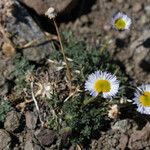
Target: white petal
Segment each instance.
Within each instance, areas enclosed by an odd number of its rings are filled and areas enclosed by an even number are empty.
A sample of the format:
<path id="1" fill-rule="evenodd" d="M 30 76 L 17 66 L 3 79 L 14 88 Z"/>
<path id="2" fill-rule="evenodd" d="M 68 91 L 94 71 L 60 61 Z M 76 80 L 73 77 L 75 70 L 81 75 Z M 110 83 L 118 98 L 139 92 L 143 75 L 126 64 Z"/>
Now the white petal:
<path id="1" fill-rule="evenodd" d="M 124 28 L 125 29 L 129 29 L 132 23 L 131 19 L 124 13 L 120 12 L 116 13 L 112 18 L 111 23 L 113 27 L 114 28 L 118 30 L 115 25 L 115 21 L 118 19 L 122 18 L 126 24 Z"/>
<path id="2" fill-rule="evenodd" d="M 99 94 L 95 91 L 94 87 L 95 81 L 99 79 L 103 80 L 107 80 L 110 84 L 110 91 L 108 92 L 103 92 L 102 95 L 104 98 L 110 98 L 116 95 L 118 91 L 119 87 L 119 81 L 118 83 L 117 79 L 115 75 L 111 75 L 111 74 L 107 72 L 97 71 L 96 72 L 91 74 L 92 75 L 89 75 L 88 79 L 85 83 L 85 90 L 90 92 L 90 95 L 94 96 L 94 97 L 98 95 Z"/>
<path id="3" fill-rule="evenodd" d="M 143 93 L 144 92 L 150 92 L 150 84 L 146 84 L 148 85 L 142 85 L 138 87 L 137 88 L 137 89 L 134 94 L 135 97 L 133 99 L 133 104 L 136 104 L 137 106 L 137 111 L 141 113 L 142 114 L 149 114 L 150 116 L 150 107 L 146 107 L 141 104 L 139 98 L 141 95 L 140 91 L 141 92 Z"/>

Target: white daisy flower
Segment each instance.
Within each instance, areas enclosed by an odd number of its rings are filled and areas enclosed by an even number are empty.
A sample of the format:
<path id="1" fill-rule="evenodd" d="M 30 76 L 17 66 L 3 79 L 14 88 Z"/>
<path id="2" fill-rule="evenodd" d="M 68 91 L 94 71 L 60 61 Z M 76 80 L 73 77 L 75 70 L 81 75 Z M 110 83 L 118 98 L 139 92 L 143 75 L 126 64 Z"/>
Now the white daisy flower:
<path id="1" fill-rule="evenodd" d="M 137 111 L 143 114 L 150 114 L 150 84 L 146 84 L 148 85 L 143 85 L 138 87 L 135 93 L 135 98 L 133 100 L 135 105 L 136 104 L 138 106 Z"/>
<path id="2" fill-rule="evenodd" d="M 90 92 L 90 96 L 91 95 L 95 97 L 99 94 L 102 93 L 102 96 L 105 98 L 110 98 L 114 96 L 115 96 L 118 91 L 119 87 L 119 83 L 115 75 L 111 75 L 110 73 L 99 71 L 95 71 L 97 72 L 90 74 L 92 75 L 89 75 L 88 79 L 85 83 L 85 90 Z"/>
<path id="3" fill-rule="evenodd" d="M 112 18 L 111 23 L 113 27 L 114 28 L 121 31 L 122 30 L 129 29 L 132 22 L 130 18 L 124 13 L 123 12 L 119 12 L 115 14 Z"/>

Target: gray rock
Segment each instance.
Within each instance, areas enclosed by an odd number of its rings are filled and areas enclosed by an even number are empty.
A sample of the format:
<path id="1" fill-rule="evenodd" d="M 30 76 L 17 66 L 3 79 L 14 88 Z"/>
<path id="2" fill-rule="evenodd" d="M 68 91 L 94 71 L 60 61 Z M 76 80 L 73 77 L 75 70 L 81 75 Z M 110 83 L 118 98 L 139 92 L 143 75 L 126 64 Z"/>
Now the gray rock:
<path id="1" fill-rule="evenodd" d="M 62 146 L 67 146 L 68 142 L 68 137 L 71 136 L 72 132 L 71 128 L 69 127 L 65 127 L 67 128 L 62 129 L 60 133 L 61 142 Z"/>
<path id="2" fill-rule="evenodd" d="M 26 126 L 30 129 L 35 129 L 36 127 L 37 122 L 38 118 L 38 116 L 33 112 L 27 111 L 25 114 Z"/>
<path id="3" fill-rule="evenodd" d="M 0 92 L 1 90 L 0 95 L 1 96 L 3 96 L 7 94 L 8 92 L 9 87 L 8 83 L 6 83 L 0 87 Z"/>
<path id="4" fill-rule="evenodd" d="M 129 120 L 125 119 L 124 120 L 120 120 L 115 123 L 111 128 L 114 130 L 118 130 L 123 133 L 124 133 L 131 128 L 131 124 Z"/>
<path id="5" fill-rule="evenodd" d="M 42 148 L 38 145 L 31 142 L 33 141 L 26 141 L 25 143 L 24 150 L 42 150 Z"/>
<path id="6" fill-rule="evenodd" d="M 8 132 L 2 129 L 0 129 L 0 150 L 9 150 L 10 149 L 11 139 L 11 138 Z"/>
<path id="7" fill-rule="evenodd" d="M 148 54 L 147 52 L 147 54 L 143 59 L 142 61 L 141 59 L 140 66 L 141 67 L 142 67 L 144 71 L 150 72 L 150 50 Z"/>
<path id="8" fill-rule="evenodd" d="M 150 5 L 146 5 L 144 8 L 147 14 L 150 15 Z"/>
<path id="9" fill-rule="evenodd" d="M 9 88 L 7 81 L 6 83 L 7 79 L 11 79 L 9 77 L 12 70 L 13 70 L 12 63 L 10 60 L 2 56 L 4 55 L 2 54 L 0 50 L 0 89 L 1 93 L 0 91 L 0 96 L 4 96 L 8 91 L 8 86 Z"/>
<path id="10" fill-rule="evenodd" d="M 7 14 L 4 14 L 3 20 L 5 28 L 7 32 L 7 34 L 12 35 L 11 38 L 13 45 L 19 48 L 21 52 L 22 50 L 24 55 L 28 59 L 32 61 L 40 62 L 43 59 L 50 54 L 52 47 L 51 49 L 51 44 L 43 32 L 34 21 L 30 15 L 26 10 L 25 8 L 20 5 L 17 1 L 18 0 L 2 0 L 2 1 L 0 4 L 0 8 L 5 8 L 6 2 L 8 6 L 8 2 L 9 3 L 9 7 L 7 6 L 9 10 L 9 16 L 4 16 Z"/>
<path id="11" fill-rule="evenodd" d="M 132 11 L 136 13 L 139 12 L 142 8 L 142 3 L 137 3 L 139 2 L 135 3 L 132 9 L 134 10 Z"/>
<path id="12" fill-rule="evenodd" d="M 1 86 L 5 83 L 5 79 L 1 74 L 0 76 L 0 86 Z"/>
<path id="13" fill-rule="evenodd" d="M 149 150 L 150 148 L 150 147 L 146 147 L 145 150 Z"/>
<path id="14" fill-rule="evenodd" d="M 26 133 L 22 142 L 20 140 L 20 142 L 24 144 L 22 145 L 24 150 L 42 150 L 42 149 L 39 142 L 38 141 L 35 137 L 34 134 L 35 131 L 33 130 L 27 130 L 27 133 Z"/>
<path id="15" fill-rule="evenodd" d="M 69 12 L 75 7 L 78 1 L 79 0 L 62 0 L 64 1 L 60 0 L 38 0 L 34 1 L 28 0 L 18 0 L 22 2 L 27 6 L 33 9 L 38 13 L 36 14 L 43 15 L 44 15 L 48 8 L 50 7 L 54 7 L 58 12 L 58 13 L 62 13 Z"/>
<path id="16" fill-rule="evenodd" d="M 150 80 L 149 72 L 149 57 L 150 41 L 150 32 L 149 30 L 145 30 L 142 35 L 139 36 L 139 38 L 132 42 L 129 49 L 125 52 L 128 53 L 128 58 L 126 58 L 126 70 L 129 75 L 135 78 L 139 82 L 143 82 L 143 78 L 144 79 L 148 81 Z M 131 68 L 133 69 L 130 69 Z"/>
<path id="17" fill-rule="evenodd" d="M 20 124 L 20 117 L 21 117 L 19 113 L 13 110 L 9 112 L 8 112 L 6 116 L 5 123 L 4 121 L 4 126 L 7 131 L 12 132 L 19 128 Z"/>
<path id="18" fill-rule="evenodd" d="M 46 146 L 50 146 L 54 141 L 56 138 L 56 133 L 53 131 L 48 129 L 44 129 L 42 130 L 38 133 L 36 137 L 37 137 L 37 138 L 41 144 L 42 145 Z"/>
<path id="19" fill-rule="evenodd" d="M 19 150 L 21 148 L 17 147 L 14 147 L 13 150 Z"/>
<path id="20" fill-rule="evenodd" d="M 117 146 L 119 142 L 118 139 L 114 138 L 108 140 L 108 144 L 112 147 L 116 147 Z"/>
<path id="21" fill-rule="evenodd" d="M 120 150 L 125 150 L 127 146 L 128 140 L 128 136 L 126 134 L 122 134 L 120 138 L 118 148 L 122 149 Z"/>
<path id="22" fill-rule="evenodd" d="M 128 147 L 133 150 L 140 150 L 145 148 L 146 147 L 150 147 L 150 123 L 148 122 L 145 127 L 141 130 L 136 130 L 132 133 L 134 134 L 131 134 L 129 142 Z"/>
<path id="23" fill-rule="evenodd" d="M 82 24 L 88 23 L 89 19 L 87 15 L 84 15 L 80 17 L 80 22 L 81 20 Z"/>
<path id="24" fill-rule="evenodd" d="M 122 3 L 124 1 L 122 0 L 117 0 L 118 3 Z"/>

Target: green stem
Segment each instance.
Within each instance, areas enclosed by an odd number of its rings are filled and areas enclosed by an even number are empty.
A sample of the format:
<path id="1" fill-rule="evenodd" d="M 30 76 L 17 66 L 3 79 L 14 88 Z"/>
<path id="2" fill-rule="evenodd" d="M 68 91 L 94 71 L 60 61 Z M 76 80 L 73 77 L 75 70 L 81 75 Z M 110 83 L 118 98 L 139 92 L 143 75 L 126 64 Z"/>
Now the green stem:
<path id="1" fill-rule="evenodd" d="M 53 20 L 56 30 L 60 44 L 61 49 L 63 56 L 63 58 L 66 64 L 67 74 L 68 79 L 71 85 L 72 76 L 71 78 L 71 71 L 70 71 L 68 62 L 66 58 L 66 57 L 63 46 L 60 34 L 57 24 L 54 18 Z"/>

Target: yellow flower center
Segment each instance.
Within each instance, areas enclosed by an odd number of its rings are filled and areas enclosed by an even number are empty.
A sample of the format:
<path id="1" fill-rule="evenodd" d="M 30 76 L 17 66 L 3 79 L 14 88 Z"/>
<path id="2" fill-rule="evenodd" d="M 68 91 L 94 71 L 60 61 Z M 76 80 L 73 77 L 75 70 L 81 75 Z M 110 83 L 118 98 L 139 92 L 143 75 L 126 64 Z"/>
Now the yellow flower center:
<path id="1" fill-rule="evenodd" d="M 114 24 L 117 29 L 119 30 L 123 30 L 125 28 L 126 24 L 126 22 L 121 18 L 120 18 L 116 20 Z"/>
<path id="2" fill-rule="evenodd" d="M 140 98 L 140 101 L 144 107 L 150 107 L 150 92 L 145 92 L 140 96 L 139 100 Z"/>
<path id="3" fill-rule="evenodd" d="M 102 80 L 98 79 L 97 81 L 96 79 L 94 86 L 94 90 L 99 93 L 102 92 L 109 92 L 110 90 L 110 83 L 106 80 Z"/>

